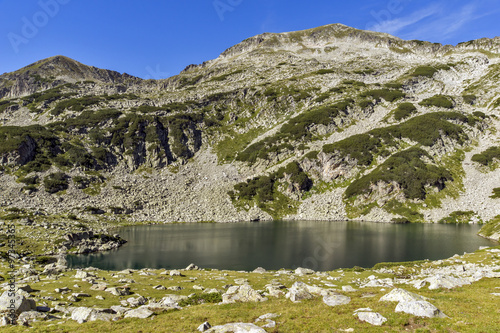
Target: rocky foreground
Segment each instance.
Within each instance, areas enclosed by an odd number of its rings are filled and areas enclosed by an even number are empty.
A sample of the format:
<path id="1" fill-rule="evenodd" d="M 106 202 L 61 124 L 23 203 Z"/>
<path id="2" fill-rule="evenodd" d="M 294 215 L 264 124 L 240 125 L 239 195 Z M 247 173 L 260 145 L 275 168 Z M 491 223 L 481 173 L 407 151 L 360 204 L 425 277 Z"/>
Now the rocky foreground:
<path id="1" fill-rule="evenodd" d="M 16 263 L 15 292 L 7 279 L 1 286 L 5 290 L 0 297 L 1 323 L 5 331 L 22 331 L 24 326 L 29 331 L 60 332 L 81 331 L 155 331 L 160 330 L 172 332 L 248 332 L 393 331 L 425 329 L 432 331 L 442 331 L 445 327 L 451 331 L 467 332 L 471 331 L 494 332 L 500 325 L 498 305 L 500 301 L 500 247 L 482 249 L 471 254 L 457 255 L 445 260 L 379 264 L 368 270 L 359 267 L 328 272 L 316 272 L 307 268 L 273 271 L 257 268 L 253 272 L 201 269 L 192 264 L 181 270 L 129 269 L 117 272 L 100 270 L 92 267 L 79 270 L 68 269 L 64 257 L 54 258 L 54 262 L 44 265 Z M 2 276 L 7 277 L 7 263 L 2 261 Z"/>

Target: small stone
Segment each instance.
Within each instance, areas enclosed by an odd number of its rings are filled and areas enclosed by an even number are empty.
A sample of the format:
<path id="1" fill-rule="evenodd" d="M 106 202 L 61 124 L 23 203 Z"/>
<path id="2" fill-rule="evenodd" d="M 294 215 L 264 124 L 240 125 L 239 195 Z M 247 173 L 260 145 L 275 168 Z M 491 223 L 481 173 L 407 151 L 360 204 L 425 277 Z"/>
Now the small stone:
<path id="1" fill-rule="evenodd" d="M 197 330 L 201 332 L 204 332 L 212 327 L 208 321 L 205 322 L 199 326 L 198 326 Z"/>
<path id="2" fill-rule="evenodd" d="M 314 274 L 315 271 L 311 269 L 299 267 L 295 270 L 295 274 L 300 275 L 307 275 Z"/>
<path id="3" fill-rule="evenodd" d="M 267 272 L 266 269 L 262 268 L 263 267 L 259 267 L 255 269 L 254 268 L 253 273 L 263 273 Z"/>
<path id="4" fill-rule="evenodd" d="M 173 291 L 179 291 L 184 289 L 183 287 L 179 286 L 170 286 L 172 287 L 168 287 L 167 289 Z"/>
<path id="5" fill-rule="evenodd" d="M 169 274 L 171 276 L 183 276 L 179 270 L 171 270 Z"/>
<path id="6" fill-rule="evenodd" d="M 186 270 L 199 270 L 199 267 L 192 263 L 186 267 Z"/>
<path id="7" fill-rule="evenodd" d="M 165 286 L 161 285 L 156 285 L 158 286 L 154 286 L 153 289 L 160 290 L 166 290 L 167 288 Z"/>

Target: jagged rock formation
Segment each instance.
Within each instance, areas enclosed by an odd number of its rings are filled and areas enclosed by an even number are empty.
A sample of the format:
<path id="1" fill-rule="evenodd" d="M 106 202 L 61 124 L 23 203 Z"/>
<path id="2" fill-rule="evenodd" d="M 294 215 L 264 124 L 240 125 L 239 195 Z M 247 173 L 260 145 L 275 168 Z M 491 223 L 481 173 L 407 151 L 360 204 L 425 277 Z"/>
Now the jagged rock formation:
<path id="1" fill-rule="evenodd" d="M 500 38 L 482 39 L 453 46 L 417 41 L 407 41 L 385 34 L 359 30 L 336 24 L 308 30 L 252 37 L 224 51 L 218 58 L 199 65 L 190 65 L 178 75 L 164 80 L 144 80 L 127 75 L 86 66 L 62 56 L 42 60 L 17 71 L 0 76 L 0 135 L 2 142 L 0 149 L 2 206 L 29 210 L 40 206 L 50 213 L 127 215 L 130 219 L 165 221 L 228 221 L 278 218 L 295 219 L 357 219 L 391 221 L 434 221 L 456 219 L 463 221 L 489 221 L 498 213 L 499 199 L 490 198 L 500 171 L 496 168 L 499 156 L 484 152 L 498 146 L 498 88 Z M 477 159 L 482 153 L 489 158 Z"/>

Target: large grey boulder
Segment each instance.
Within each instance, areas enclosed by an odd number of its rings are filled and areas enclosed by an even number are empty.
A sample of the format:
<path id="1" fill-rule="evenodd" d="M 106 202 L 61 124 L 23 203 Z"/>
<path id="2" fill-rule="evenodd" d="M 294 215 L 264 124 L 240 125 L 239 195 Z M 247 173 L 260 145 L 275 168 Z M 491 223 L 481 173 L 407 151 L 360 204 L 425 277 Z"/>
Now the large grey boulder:
<path id="1" fill-rule="evenodd" d="M 223 303 L 247 302 L 260 302 L 267 301 L 267 298 L 262 296 L 249 285 L 244 284 L 239 286 L 233 286 L 228 289 L 227 292 L 222 295 Z"/>
<path id="2" fill-rule="evenodd" d="M 83 307 L 77 307 L 79 308 L 74 308 L 71 313 L 71 319 L 76 321 L 81 324 L 85 322 L 90 321 L 91 316 L 96 310 L 91 308 Z"/>
<path id="3" fill-rule="evenodd" d="M 36 305 L 35 301 L 31 299 L 27 299 L 25 296 L 7 291 L 5 291 L 0 297 L 0 312 L 14 310 L 16 314 L 21 314 L 22 312 L 34 310 L 36 309 Z"/>
<path id="4" fill-rule="evenodd" d="M 147 301 L 147 299 L 145 297 L 141 296 L 137 297 L 131 297 L 126 300 L 128 304 L 132 307 L 138 307 L 145 304 Z"/>
<path id="5" fill-rule="evenodd" d="M 436 317 L 444 318 L 447 317 L 445 314 L 440 311 L 440 310 L 430 303 L 426 301 L 404 301 L 399 303 L 396 307 L 395 312 L 402 312 L 410 314 L 421 317 L 435 318 Z"/>
<path id="6" fill-rule="evenodd" d="M 211 333 L 266 333 L 266 331 L 262 328 L 253 324 L 249 323 L 230 323 L 230 324 L 215 326 L 204 332 Z"/>
<path id="7" fill-rule="evenodd" d="M 286 298 L 289 298 L 293 302 L 298 302 L 304 299 L 310 299 L 316 296 L 322 296 L 339 295 L 333 290 L 329 289 L 325 289 L 320 287 L 308 285 L 302 282 L 296 281 L 289 289 L 287 295 L 286 293 Z"/>
<path id="8" fill-rule="evenodd" d="M 351 298 L 346 296 L 340 295 L 328 295 L 323 297 L 323 303 L 324 303 L 329 306 L 335 306 L 342 305 L 350 303 L 351 299 Z"/>
<path id="9" fill-rule="evenodd" d="M 126 312 L 124 317 L 127 318 L 137 318 L 144 319 L 149 317 L 154 314 L 153 313 L 152 311 L 145 307 L 141 307 L 136 309 L 130 310 Z"/>
<path id="10" fill-rule="evenodd" d="M 106 288 L 105 291 L 110 293 L 116 296 L 125 296 L 130 295 L 130 288 L 126 287 L 118 288 L 120 287 L 112 287 L 110 288 Z"/>
<path id="11" fill-rule="evenodd" d="M 299 281 L 294 283 L 291 288 L 289 288 L 288 292 L 285 297 L 289 299 L 293 302 L 300 302 L 301 300 L 314 298 L 313 294 L 309 292 L 308 285 L 304 283 Z"/>
<path id="12" fill-rule="evenodd" d="M 405 290 L 400 288 L 396 288 L 392 290 L 392 291 L 385 295 L 380 298 L 380 301 L 400 302 L 419 301 L 424 301 L 427 299 L 424 297 L 416 294 Z"/>

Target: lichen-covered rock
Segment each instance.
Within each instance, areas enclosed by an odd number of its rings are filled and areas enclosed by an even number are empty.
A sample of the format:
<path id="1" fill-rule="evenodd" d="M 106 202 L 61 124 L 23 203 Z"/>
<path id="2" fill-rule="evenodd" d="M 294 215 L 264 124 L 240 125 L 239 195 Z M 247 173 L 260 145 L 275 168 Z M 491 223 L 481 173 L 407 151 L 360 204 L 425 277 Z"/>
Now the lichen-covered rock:
<path id="1" fill-rule="evenodd" d="M 448 316 L 443 313 L 436 307 L 430 303 L 426 301 L 401 301 L 396 307 L 395 312 L 402 312 L 410 314 L 421 317 L 435 318 L 436 317 L 443 318 Z"/>
<path id="2" fill-rule="evenodd" d="M 340 295 L 328 295 L 323 297 L 323 303 L 327 304 L 326 305 L 334 307 L 335 306 L 342 305 L 350 303 L 351 299 L 351 298 L 346 296 Z"/>
<path id="3" fill-rule="evenodd" d="M 260 302 L 267 301 L 267 298 L 262 296 L 249 285 L 244 284 L 240 286 L 233 286 L 228 289 L 227 292 L 222 295 L 223 303 L 249 302 Z"/>
<path id="4" fill-rule="evenodd" d="M 369 311 L 360 311 L 355 313 L 356 316 L 362 321 L 368 322 L 372 325 L 376 326 L 380 326 L 385 322 L 387 321 L 387 318 L 378 313 Z"/>
<path id="5" fill-rule="evenodd" d="M 36 304 L 34 300 L 26 298 L 26 297 L 17 293 L 13 293 L 9 291 L 5 291 L 0 297 L 0 312 L 14 310 L 16 314 L 21 314 L 22 312 L 34 310 L 36 309 Z"/>

